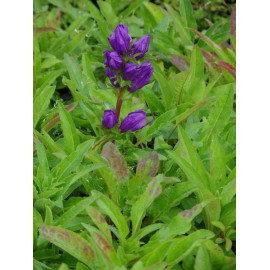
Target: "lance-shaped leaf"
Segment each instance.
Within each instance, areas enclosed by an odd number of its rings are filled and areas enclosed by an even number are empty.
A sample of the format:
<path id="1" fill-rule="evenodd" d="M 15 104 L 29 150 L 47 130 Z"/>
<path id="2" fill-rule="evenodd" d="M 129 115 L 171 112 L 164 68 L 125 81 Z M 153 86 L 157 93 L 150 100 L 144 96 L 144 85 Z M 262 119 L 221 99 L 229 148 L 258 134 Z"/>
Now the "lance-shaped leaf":
<path id="1" fill-rule="evenodd" d="M 108 162 L 110 167 L 114 172 L 115 174 L 119 179 L 120 180 L 128 179 L 129 177 L 129 173 L 128 171 L 126 162 L 124 158 L 115 145 L 111 142 L 106 142 L 108 143 L 104 144 L 102 151 L 102 155 Z"/>
<path id="2" fill-rule="evenodd" d="M 190 182 L 182 182 L 184 183 L 179 183 L 172 186 L 167 187 L 162 193 L 152 204 L 149 208 L 148 210 L 148 214 L 150 214 L 155 220 L 161 215 L 165 213 L 171 209 L 173 207 L 177 206 L 181 201 L 182 200 L 187 197 L 192 193 L 197 190 L 197 188 L 195 184 Z"/>
<path id="3" fill-rule="evenodd" d="M 210 270 L 212 269 L 210 259 L 209 254 L 205 247 L 203 246 L 201 246 L 198 251 L 196 257 L 194 269 L 197 270 Z"/>
<path id="4" fill-rule="evenodd" d="M 95 224 L 99 229 L 106 237 L 109 242 L 112 243 L 112 239 L 110 230 L 109 226 L 106 221 L 102 214 L 95 208 L 91 206 L 85 207 L 88 214 Z"/>
<path id="5" fill-rule="evenodd" d="M 230 32 L 232 36 L 236 37 L 236 6 L 235 4 L 231 15 L 231 30 Z"/>
<path id="6" fill-rule="evenodd" d="M 208 230 L 205 230 L 201 229 L 203 230 L 198 230 L 188 235 L 178 239 L 175 239 L 174 244 L 173 244 L 168 252 L 168 255 L 166 261 L 168 263 L 169 267 L 173 267 L 176 264 L 183 260 L 187 255 L 191 253 L 194 248 L 198 245 L 199 245 L 199 240 L 204 239 L 209 239 L 214 237 L 214 233 Z"/>
<path id="7" fill-rule="evenodd" d="M 89 149 L 93 142 L 89 140 L 89 141 L 79 144 L 75 151 L 68 156 L 55 166 L 52 170 L 52 175 L 56 178 L 56 182 L 68 175 L 80 165 L 83 158 L 85 154 Z"/>
<path id="8" fill-rule="evenodd" d="M 159 160 L 157 152 L 153 151 L 148 154 L 147 157 L 143 158 L 139 163 L 137 166 L 137 172 L 140 176 L 144 177 L 145 176 L 153 177 L 157 174 L 158 170 Z"/>
<path id="9" fill-rule="evenodd" d="M 192 143 L 192 142 L 184 130 L 181 126 L 179 126 L 178 131 L 178 135 L 179 143 L 177 147 L 175 149 L 175 153 L 180 154 L 180 156 L 188 162 L 194 169 L 198 174 L 200 176 L 200 180 L 207 188 L 209 185 L 208 178 L 206 170 L 202 162 L 200 157 Z"/>
<path id="10" fill-rule="evenodd" d="M 183 58 L 177 55 L 171 55 L 173 56 L 169 59 L 171 63 L 181 71 L 185 71 L 189 66 L 189 63 Z"/>
<path id="11" fill-rule="evenodd" d="M 112 244 L 105 238 L 101 232 L 94 227 L 83 223 L 82 225 L 85 227 L 90 234 L 92 238 L 95 242 L 97 247 L 101 253 L 103 257 L 103 261 L 104 259 L 108 265 L 112 268 L 118 265 L 119 267 L 120 263 L 114 248 Z"/>
<path id="12" fill-rule="evenodd" d="M 65 109 L 63 105 L 59 102 L 59 114 L 61 122 L 62 129 L 64 137 L 65 144 L 65 148 L 68 153 L 72 153 L 75 150 L 79 143 L 79 137 L 77 133 L 76 128 L 71 115 Z"/>
<path id="13" fill-rule="evenodd" d="M 85 209 L 85 207 L 89 205 L 95 201 L 97 199 L 98 195 L 96 196 L 92 196 L 87 198 L 83 198 L 77 203 L 73 206 L 56 220 L 55 225 L 60 225 L 63 227 L 67 227 L 70 222 Z"/>
<path id="14" fill-rule="evenodd" d="M 190 209 L 186 210 L 183 211 L 176 215 L 169 224 L 165 227 L 161 229 L 153 236 L 152 235 L 151 241 L 158 240 L 162 241 L 173 237 L 187 233 L 191 228 L 192 224 L 192 220 L 199 214 L 200 214 L 203 209 L 209 202 L 210 201 L 206 201 L 196 205 Z"/>
<path id="15" fill-rule="evenodd" d="M 183 171 L 187 177 L 189 181 L 194 183 L 197 187 L 198 188 L 196 192 L 195 192 L 201 201 L 212 200 L 208 206 L 206 206 L 205 211 L 204 219 L 206 227 L 209 228 L 211 227 L 211 221 L 220 219 L 219 218 L 220 212 L 220 203 L 217 197 L 216 197 L 211 193 L 209 189 L 205 187 L 201 180 L 201 177 L 195 169 L 184 159 L 178 155 L 176 153 L 167 151 L 169 156 L 176 162 Z"/>
<path id="16" fill-rule="evenodd" d="M 133 235 L 137 232 L 141 225 L 143 219 L 146 213 L 146 209 L 149 207 L 156 197 L 158 197 L 162 191 L 162 188 L 160 183 L 163 179 L 160 177 L 155 177 L 148 185 L 145 191 L 134 204 L 131 210 L 132 229 Z"/>
<path id="17" fill-rule="evenodd" d="M 35 127 L 45 111 L 49 105 L 50 101 L 50 99 L 52 96 L 55 90 L 55 86 L 47 86 L 37 95 L 35 95 L 34 100 L 34 127 Z"/>
<path id="18" fill-rule="evenodd" d="M 47 132 L 48 132 L 60 121 L 60 117 L 58 112 L 56 112 L 50 119 L 44 122 L 44 124 L 42 124 L 42 129 Z M 70 104 L 66 106 L 65 105 L 65 109 L 68 113 L 69 112 L 73 111 L 76 107 L 78 103 L 76 102 Z"/>
<path id="19" fill-rule="evenodd" d="M 99 194 L 100 198 L 96 200 L 96 202 L 99 208 L 104 214 L 108 215 L 113 222 L 117 228 L 120 234 L 120 240 L 121 240 L 125 239 L 129 232 L 129 229 L 126 221 L 124 217 L 121 213 L 120 209 L 116 206 L 114 202 L 101 193 L 96 191 L 92 191 L 92 194 Z"/>
<path id="20" fill-rule="evenodd" d="M 57 227 L 51 226 L 41 226 L 40 228 L 40 232 L 41 236 L 73 256 L 80 261 L 84 263 L 91 268 L 92 262 L 95 256 L 93 250 L 87 241 L 83 238 L 77 234 L 68 230 Z"/>

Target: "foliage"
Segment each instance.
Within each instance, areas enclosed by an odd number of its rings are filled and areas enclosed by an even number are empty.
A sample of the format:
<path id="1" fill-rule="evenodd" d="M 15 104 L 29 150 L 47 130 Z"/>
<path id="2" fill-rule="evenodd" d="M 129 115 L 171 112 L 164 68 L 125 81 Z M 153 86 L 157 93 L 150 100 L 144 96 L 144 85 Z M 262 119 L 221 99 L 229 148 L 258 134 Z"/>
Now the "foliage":
<path id="1" fill-rule="evenodd" d="M 205 25 L 199 11 L 206 8 L 197 1 L 184 0 L 151 2 L 142 0 L 127 1 L 121 0 L 94 1 L 34 0 L 34 113 L 33 117 L 34 133 L 34 207 L 33 214 L 34 270 L 49 269 L 53 270 L 120 269 L 144 270 L 157 269 L 218 269 L 235 269 L 236 206 L 235 187 L 236 176 L 235 145 L 235 78 L 236 70 L 235 45 L 235 16 L 210 16 L 211 26 Z M 142 109 L 154 120 L 151 124 L 136 132 L 119 133 L 117 129 L 108 130 L 101 126 L 103 111 L 115 107 L 118 89 L 113 88 L 105 74 L 103 51 L 110 49 L 108 37 L 119 22 L 128 25 L 130 34 L 136 39 L 147 34 L 151 35 L 150 50 L 145 58 L 150 61 L 154 69 L 151 83 L 135 93 L 125 93 L 120 119 L 124 119 L 130 111 Z"/>

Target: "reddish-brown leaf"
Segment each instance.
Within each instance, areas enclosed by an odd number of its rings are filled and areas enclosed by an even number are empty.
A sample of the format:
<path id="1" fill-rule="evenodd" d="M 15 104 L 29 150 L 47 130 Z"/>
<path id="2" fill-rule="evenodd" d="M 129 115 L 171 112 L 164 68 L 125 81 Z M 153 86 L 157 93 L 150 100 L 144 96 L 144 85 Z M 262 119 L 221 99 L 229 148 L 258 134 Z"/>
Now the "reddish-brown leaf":
<path id="1" fill-rule="evenodd" d="M 236 76 L 236 71 L 235 67 L 234 67 L 228 63 L 223 61 L 219 61 L 218 60 L 217 65 L 225 69 L 231 73 L 235 78 Z"/>
<path id="2" fill-rule="evenodd" d="M 231 31 L 230 31 L 232 36 L 236 37 L 236 5 L 235 5 L 232 11 L 231 18 Z"/>
<path id="3" fill-rule="evenodd" d="M 141 160 L 137 166 L 137 170 L 138 174 L 142 175 L 146 175 L 150 177 L 154 177 L 157 174 L 158 170 L 159 160 L 157 152 L 153 151 L 154 152 L 150 152 L 145 158 Z"/>
<path id="4" fill-rule="evenodd" d="M 49 132 L 60 120 L 60 118 L 59 113 L 55 113 L 54 117 L 47 123 L 46 124 L 43 128 L 46 132 Z M 66 106 L 65 105 L 65 109 L 69 112 L 73 111 L 76 107 L 78 103 L 76 102 L 73 103 Z"/>
<path id="5" fill-rule="evenodd" d="M 40 232 L 41 236 L 57 246 L 84 263 L 90 267 L 95 256 L 94 251 L 86 240 L 79 235 L 75 233 L 65 229 L 57 227 L 51 226 L 41 226 L 40 228 Z"/>
<path id="6" fill-rule="evenodd" d="M 101 155 L 108 161 L 110 167 L 114 172 L 115 174 L 119 179 L 120 180 L 128 179 L 129 178 L 129 174 L 126 162 L 124 158 L 115 145 L 111 142 L 108 142 L 104 144 Z"/>
<path id="7" fill-rule="evenodd" d="M 181 71 L 185 71 L 189 66 L 189 63 L 187 61 L 180 57 L 176 55 L 172 55 L 171 59 L 170 57 L 170 62 Z"/>

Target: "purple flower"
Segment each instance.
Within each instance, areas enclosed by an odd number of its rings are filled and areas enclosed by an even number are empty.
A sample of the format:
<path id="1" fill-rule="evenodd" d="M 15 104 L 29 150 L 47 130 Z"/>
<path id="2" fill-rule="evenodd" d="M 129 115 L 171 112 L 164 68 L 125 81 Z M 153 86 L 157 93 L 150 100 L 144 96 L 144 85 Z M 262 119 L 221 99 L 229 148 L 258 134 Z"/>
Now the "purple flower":
<path id="1" fill-rule="evenodd" d="M 104 64 L 108 67 L 109 67 L 116 70 L 121 68 L 123 63 L 122 64 L 122 60 L 121 58 L 117 52 L 112 52 L 105 50 L 104 52 L 105 60 Z"/>
<path id="2" fill-rule="evenodd" d="M 132 39 L 128 32 L 128 28 L 127 26 L 123 24 L 119 24 L 115 29 L 108 39 L 112 47 L 117 53 L 121 54 L 125 53 L 129 49 Z"/>
<path id="3" fill-rule="evenodd" d="M 118 123 L 118 119 L 114 110 L 105 110 L 104 113 L 102 121 L 103 126 L 108 129 L 110 129 L 114 127 L 114 125 Z"/>
<path id="4" fill-rule="evenodd" d="M 138 110 L 128 114 L 127 116 L 122 122 L 119 128 L 121 133 L 129 131 L 135 131 L 141 129 L 152 122 L 153 121 L 151 121 L 146 124 L 145 125 L 146 117 L 146 113 L 142 110 Z"/>
<path id="5" fill-rule="evenodd" d="M 133 92 L 141 88 L 150 82 L 150 80 L 151 76 L 154 71 L 154 70 L 149 61 L 145 61 L 142 65 L 138 66 L 135 64 L 130 62 L 126 64 L 123 70 L 123 78 L 124 80 L 128 80 L 132 82 L 131 86 L 128 89 L 129 92 Z"/>
<path id="6" fill-rule="evenodd" d="M 110 81 L 115 88 L 119 88 L 120 86 L 117 82 L 117 80 L 116 71 L 110 68 L 106 67 L 105 71 L 107 76 L 110 80 Z"/>
<path id="7" fill-rule="evenodd" d="M 145 35 L 147 36 L 144 36 L 135 42 L 132 46 L 132 55 L 138 55 L 134 57 L 138 60 L 144 56 L 148 50 L 148 48 L 150 41 L 150 35 Z"/>

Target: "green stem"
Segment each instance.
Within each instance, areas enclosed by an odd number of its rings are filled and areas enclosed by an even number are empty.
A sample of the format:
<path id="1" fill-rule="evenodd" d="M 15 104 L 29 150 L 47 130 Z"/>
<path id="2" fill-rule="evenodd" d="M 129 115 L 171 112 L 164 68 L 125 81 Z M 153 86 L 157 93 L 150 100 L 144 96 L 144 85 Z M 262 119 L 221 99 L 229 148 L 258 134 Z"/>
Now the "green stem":
<path id="1" fill-rule="evenodd" d="M 123 96 L 125 89 L 126 88 L 123 87 L 119 88 L 119 92 L 116 105 L 116 115 L 119 120 L 119 116 L 120 114 L 121 108 L 123 101 Z"/>

